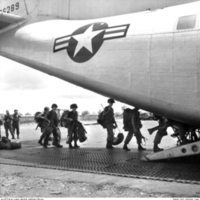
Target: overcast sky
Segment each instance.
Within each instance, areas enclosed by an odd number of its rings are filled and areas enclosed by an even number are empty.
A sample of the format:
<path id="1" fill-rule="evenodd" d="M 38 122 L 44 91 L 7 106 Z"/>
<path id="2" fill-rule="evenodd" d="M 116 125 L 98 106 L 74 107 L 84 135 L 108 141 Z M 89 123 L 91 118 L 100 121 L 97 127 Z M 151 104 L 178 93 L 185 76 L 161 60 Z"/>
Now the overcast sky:
<path id="1" fill-rule="evenodd" d="M 29 113 L 33 114 L 38 111 L 42 111 L 45 106 L 51 106 L 53 102 L 58 104 L 59 108 L 64 109 L 69 109 L 70 104 L 77 103 L 79 108 L 80 113 L 85 110 L 92 112 L 90 113 L 97 112 L 101 108 L 101 104 L 106 107 L 107 103 L 107 98 L 104 97 L 84 89 L 73 85 L 54 77 L 48 75 L 25 66 L 9 60 L 2 57 L 0 57 L 0 113 L 5 113 L 6 110 L 9 110 L 12 114 L 14 109 L 18 109 L 22 114 Z M 121 107 L 126 104 L 117 102 L 114 107 L 115 112 L 122 112 Z"/>

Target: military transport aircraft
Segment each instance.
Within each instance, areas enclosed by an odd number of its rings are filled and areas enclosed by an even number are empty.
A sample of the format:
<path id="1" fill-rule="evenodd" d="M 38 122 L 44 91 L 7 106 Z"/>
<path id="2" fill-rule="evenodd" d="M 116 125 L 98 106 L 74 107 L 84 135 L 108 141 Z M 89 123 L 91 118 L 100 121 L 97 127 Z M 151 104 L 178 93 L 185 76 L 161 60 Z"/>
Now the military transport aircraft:
<path id="1" fill-rule="evenodd" d="M 111 97 L 117 100 L 166 117 L 175 121 L 178 128 L 183 127 L 187 124 L 194 129 L 200 128 L 200 34 L 200 1 L 187 4 L 164 8 L 162 3 L 158 7 L 163 9 L 158 9 L 104 18 L 79 20 L 82 7 L 74 0 L 0 0 L 0 55 L 9 59 L 20 63 L 32 68 L 103 95 Z M 169 152 L 162 152 L 160 157 L 186 156 L 200 153 L 200 141 L 195 141 L 191 144 L 179 146 L 175 150 L 179 154 L 173 154 L 174 150 Z M 141 6 L 134 11 L 144 10 L 152 6 L 154 1 L 148 0 L 151 4 Z M 174 1 L 161 1 L 168 2 L 172 6 Z M 114 15 L 121 11 L 115 9 Z M 192 134 L 192 129 L 188 129 L 189 134 Z M 83 11 L 88 7 L 84 4 Z M 102 17 L 107 14 L 102 12 Z M 91 18 L 95 18 L 94 12 Z M 124 9 L 124 13 L 129 12 Z"/>

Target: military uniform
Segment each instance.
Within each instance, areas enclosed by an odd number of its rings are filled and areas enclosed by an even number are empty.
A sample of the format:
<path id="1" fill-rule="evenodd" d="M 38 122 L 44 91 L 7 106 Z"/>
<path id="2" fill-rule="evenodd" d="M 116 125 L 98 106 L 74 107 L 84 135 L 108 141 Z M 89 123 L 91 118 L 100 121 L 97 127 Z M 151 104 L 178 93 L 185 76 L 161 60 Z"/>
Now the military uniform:
<path id="1" fill-rule="evenodd" d="M 15 134 L 15 129 L 17 133 L 17 137 L 19 140 L 20 129 L 19 131 L 20 121 L 19 120 L 21 116 L 17 113 L 14 113 L 13 116 L 13 134 Z"/>
<path id="2" fill-rule="evenodd" d="M 72 121 L 70 121 L 68 127 L 68 131 L 69 143 L 73 142 L 72 141 L 72 140 L 77 141 L 78 139 L 77 131 L 78 115 L 77 111 L 73 112 L 74 111 L 70 111 L 68 115 L 68 118 L 72 119 Z"/>
<path id="3" fill-rule="evenodd" d="M 157 116 L 158 121 L 159 125 L 159 128 L 154 139 L 154 144 L 160 144 L 160 143 L 162 139 L 162 137 L 166 136 L 167 134 L 167 130 L 168 126 L 167 119 L 163 118 L 165 117 Z"/>
<path id="4" fill-rule="evenodd" d="M 112 107 L 108 106 L 106 107 L 105 107 L 104 111 L 105 115 L 104 113 L 105 119 L 105 126 L 107 130 L 107 141 L 108 143 L 112 143 L 113 141 L 114 135 L 113 130 L 114 126 L 112 125 L 116 124 L 114 117 L 114 111 Z"/>
<path id="5" fill-rule="evenodd" d="M 1 137 L 1 127 L 3 124 L 3 122 L 0 116 L 0 139 Z"/>
<path id="6" fill-rule="evenodd" d="M 138 146 L 138 150 L 146 150 L 141 146 L 142 142 L 142 139 L 143 137 L 140 130 L 142 127 L 141 121 L 140 118 L 140 114 L 138 110 L 139 109 L 133 109 L 130 114 L 131 116 L 129 122 L 128 122 L 126 127 L 124 127 L 125 131 L 129 131 L 125 140 L 123 149 L 127 150 L 128 151 L 130 150 L 127 146 L 131 140 L 134 134 L 135 134 L 135 135 L 137 142 Z"/>
<path id="7" fill-rule="evenodd" d="M 42 144 L 42 140 L 45 139 L 45 129 L 49 124 L 49 119 L 48 121 L 47 116 L 48 112 L 43 111 L 45 112 L 43 113 L 36 118 L 38 118 L 42 120 L 40 128 L 41 128 L 42 135 L 41 136 L 38 142 L 40 144 Z"/>
<path id="8" fill-rule="evenodd" d="M 167 129 L 170 124 L 168 120 L 165 118 L 161 116 L 154 114 L 153 117 L 154 120 L 158 121 L 159 125 L 155 127 L 148 129 L 150 135 L 153 134 L 154 131 L 157 131 L 156 135 L 154 139 L 154 144 L 153 151 L 156 152 L 158 152 L 164 150 L 160 148 L 159 149 L 158 144 L 160 144 L 163 137 L 167 135 Z"/>
<path id="9" fill-rule="evenodd" d="M 107 130 L 107 143 L 106 148 L 109 149 L 113 149 L 114 147 L 112 146 L 114 138 L 114 134 L 113 129 L 117 127 L 117 126 L 114 116 L 114 111 L 112 107 L 112 106 L 115 102 L 115 100 L 113 99 L 108 99 L 108 101 L 107 101 L 109 105 L 110 106 L 105 107 L 103 113 L 104 128 L 108 129 Z"/>
<path id="10" fill-rule="evenodd" d="M 12 128 L 12 116 L 10 114 L 6 114 L 3 119 L 4 123 L 4 126 L 6 134 L 6 138 L 10 139 L 9 138 L 9 134 L 8 132 L 9 130 L 12 136 L 12 139 L 14 139 L 14 136 Z"/>
<path id="11" fill-rule="evenodd" d="M 78 112 L 75 110 L 79 107 L 75 104 L 71 104 L 73 105 L 70 105 L 70 109 L 71 109 L 73 110 L 69 112 L 67 118 L 66 118 L 68 121 L 68 139 L 67 143 L 69 144 L 69 148 L 78 148 L 80 147 L 77 145 L 78 137 Z M 71 143 L 74 139 L 74 147 L 73 147 Z"/>
<path id="12" fill-rule="evenodd" d="M 54 141 L 53 140 L 53 145 L 57 147 L 63 147 L 60 144 L 60 137 L 58 133 L 58 125 L 59 121 L 56 111 L 52 109 L 47 115 L 47 119 L 50 121 L 50 125 L 46 127 L 44 131 L 45 131 L 45 135 L 44 146 L 46 148 L 48 144 L 49 136 L 50 138 L 51 133 L 53 133 Z M 55 107 L 57 108 L 57 106 L 58 105 L 54 104 L 53 103 L 52 108 Z"/>

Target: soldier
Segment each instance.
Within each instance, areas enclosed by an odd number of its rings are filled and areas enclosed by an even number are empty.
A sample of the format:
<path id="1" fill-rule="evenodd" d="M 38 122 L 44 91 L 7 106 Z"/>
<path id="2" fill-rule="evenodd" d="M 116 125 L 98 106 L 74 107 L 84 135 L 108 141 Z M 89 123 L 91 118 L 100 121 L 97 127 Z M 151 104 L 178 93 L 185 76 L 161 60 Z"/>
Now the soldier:
<path id="1" fill-rule="evenodd" d="M 15 139 L 14 136 L 12 128 L 12 120 L 13 120 L 11 115 L 10 114 L 8 110 L 7 110 L 5 115 L 3 119 L 4 123 L 4 126 L 6 134 L 6 138 L 9 139 L 9 134 L 8 132 L 9 130 L 12 136 L 12 139 Z"/>
<path id="2" fill-rule="evenodd" d="M 68 142 L 69 146 L 70 149 L 75 148 L 79 148 L 79 146 L 77 144 L 78 137 L 77 133 L 78 123 L 78 115 L 77 110 L 78 106 L 76 104 L 72 104 L 71 106 L 70 104 L 70 109 L 72 109 L 69 113 L 67 117 L 64 118 L 67 119 L 69 121 L 68 126 L 68 139 L 67 144 Z M 74 145 L 73 147 L 71 143 L 73 139 L 74 141 Z"/>
<path id="3" fill-rule="evenodd" d="M 167 128 L 171 126 L 172 127 L 177 127 L 177 133 L 179 136 L 181 140 L 182 144 L 186 144 L 190 142 L 186 137 L 186 130 L 184 126 L 180 126 L 180 123 L 176 122 L 172 120 L 170 120 L 162 116 L 161 116 L 154 114 L 154 120 L 157 120 L 159 124 L 159 125 L 150 129 L 148 129 L 150 135 L 153 134 L 154 131 L 157 131 L 156 135 L 154 139 L 154 145 L 153 150 L 155 153 L 161 151 L 163 151 L 163 149 L 158 146 L 161 142 L 162 138 L 167 135 Z"/>
<path id="4" fill-rule="evenodd" d="M 19 129 L 20 124 L 20 120 L 19 120 L 21 116 L 18 114 L 18 110 L 14 110 L 14 114 L 12 115 L 13 119 L 13 134 L 15 134 L 15 129 L 17 133 L 17 138 L 19 139 L 20 130 Z"/>
<path id="5" fill-rule="evenodd" d="M 51 106 L 52 110 L 47 114 L 47 118 L 50 122 L 50 125 L 46 127 L 44 131 L 45 131 L 45 136 L 44 145 L 43 143 L 44 148 L 47 148 L 49 137 L 52 131 L 54 139 L 53 145 L 59 148 L 61 148 L 64 146 L 60 145 L 60 136 L 58 132 L 59 131 L 58 128 L 59 121 L 58 116 L 56 112 L 56 109 L 59 107 L 55 104 L 54 104 Z"/>
<path id="6" fill-rule="evenodd" d="M 124 116 L 126 111 L 127 112 L 129 112 L 126 114 L 129 114 L 129 120 L 128 118 L 126 123 L 124 117 L 124 127 L 125 131 L 129 131 L 124 143 L 123 149 L 127 151 L 131 151 L 130 150 L 127 145 L 128 145 L 131 140 L 133 136 L 134 133 L 137 141 L 138 147 L 138 151 L 147 150 L 141 146 L 143 137 L 144 138 L 141 133 L 140 129 L 142 128 L 142 123 L 141 125 L 140 117 L 139 108 L 136 108 L 132 110 L 130 109 L 126 109 L 124 112 Z"/>
<path id="7" fill-rule="evenodd" d="M 107 143 L 106 148 L 109 149 L 113 149 L 114 147 L 112 145 L 114 137 L 113 129 L 117 128 L 117 124 L 114 117 L 114 111 L 112 107 L 115 102 L 114 99 L 108 99 L 108 104 L 109 104 L 108 106 L 104 108 L 104 112 L 103 113 L 105 126 L 107 130 Z"/>
<path id="8" fill-rule="evenodd" d="M 1 127 L 3 124 L 3 120 L 1 119 L 1 115 L 0 117 L 0 139 L 1 137 Z"/>
<path id="9" fill-rule="evenodd" d="M 153 117 L 154 120 L 158 121 L 159 125 L 153 128 L 149 129 L 148 130 L 150 135 L 152 135 L 154 131 L 158 130 L 157 131 L 156 135 L 154 139 L 154 144 L 153 151 L 156 152 L 163 151 L 163 149 L 158 146 L 161 142 L 162 138 L 167 135 L 167 129 L 169 125 L 169 123 L 167 119 L 159 115 L 154 114 Z"/>
<path id="10" fill-rule="evenodd" d="M 40 126 L 42 134 L 38 142 L 39 144 L 43 145 L 42 141 L 45 137 L 45 131 L 44 131 L 47 126 L 48 126 L 50 122 L 47 118 L 47 114 L 49 113 L 49 107 L 45 107 L 43 113 L 41 113 L 41 114 L 37 116 L 37 120 L 38 118 L 40 122 Z"/>

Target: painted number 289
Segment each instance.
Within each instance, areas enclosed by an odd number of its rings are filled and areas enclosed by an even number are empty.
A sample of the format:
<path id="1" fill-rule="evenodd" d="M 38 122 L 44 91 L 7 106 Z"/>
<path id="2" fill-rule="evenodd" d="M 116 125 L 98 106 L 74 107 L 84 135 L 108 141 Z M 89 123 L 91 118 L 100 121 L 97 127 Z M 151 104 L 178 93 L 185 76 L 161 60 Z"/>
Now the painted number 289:
<path id="1" fill-rule="evenodd" d="M 2 11 L 6 13 L 10 13 L 15 11 L 18 10 L 19 10 L 20 5 L 18 1 L 16 4 L 12 4 L 11 6 L 7 6 L 7 8 L 3 8 L 3 10 L 0 10 L 0 13 Z"/>

